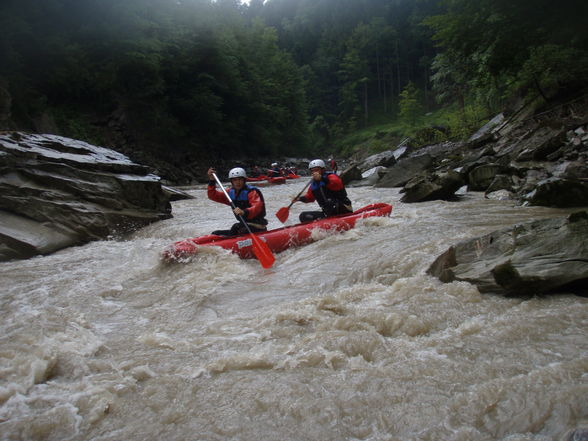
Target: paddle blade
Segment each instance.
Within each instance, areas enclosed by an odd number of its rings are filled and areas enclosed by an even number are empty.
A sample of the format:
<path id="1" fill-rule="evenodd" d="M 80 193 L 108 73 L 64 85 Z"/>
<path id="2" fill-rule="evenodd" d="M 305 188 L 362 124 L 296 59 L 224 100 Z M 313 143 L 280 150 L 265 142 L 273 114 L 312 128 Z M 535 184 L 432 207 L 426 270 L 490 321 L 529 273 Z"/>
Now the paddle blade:
<path id="1" fill-rule="evenodd" d="M 251 233 L 252 242 L 252 246 L 253 252 L 264 268 L 270 268 L 273 264 L 275 262 L 275 258 L 273 254 L 266 243 L 261 240 L 257 237 Z"/>
<path id="2" fill-rule="evenodd" d="M 282 207 L 275 214 L 278 219 L 283 223 L 288 219 L 289 215 L 289 208 L 287 207 Z"/>

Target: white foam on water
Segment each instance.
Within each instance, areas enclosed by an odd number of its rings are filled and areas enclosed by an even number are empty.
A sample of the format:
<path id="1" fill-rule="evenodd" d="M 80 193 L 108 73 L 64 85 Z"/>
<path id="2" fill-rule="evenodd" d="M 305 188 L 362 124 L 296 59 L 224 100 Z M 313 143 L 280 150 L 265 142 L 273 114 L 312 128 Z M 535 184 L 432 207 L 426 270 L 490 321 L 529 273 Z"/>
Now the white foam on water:
<path id="1" fill-rule="evenodd" d="M 103 241 L 63 250 L 53 255 L 0 264 L 0 431 L 5 439 L 88 440 L 200 439 L 205 440 L 315 439 L 416 440 L 555 440 L 588 416 L 588 315 L 586 299 L 567 295 L 524 300 L 482 294 L 464 281 L 445 284 L 425 274 L 430 263 L 454 242 L 532 217 L 557 216 L 557 210 L 513 207 L 506 202 L 484 200 L 482 195 L 466 194 L 460 202 L 400 203 L 398 189 L 349 188 L 355 209 L 377 201 L 394 204 L 391 218 L 364 218 L 351 231 L 318 233 L 317 242 L 277 254 L 275 266 L 266 271 L 256 259 L 242 260 L 227 251 L 211 247 L 185 263 L 163 264 L 159 258 L 164 248 L 175 241 L 206 234 L 236 222 L 227 207 L 207 200 L 204 186 L 188 190 L 196 199 L 174 202 L 174 218 L 153 224 L 121 241 Z M 303 181 L 264 189 L 271 229 L 282 225 L 272 214 L 302 188 Z M 293 204 L 288 222 L 295 222 L 301 211 L 317 208 L 315 204 Z"/>

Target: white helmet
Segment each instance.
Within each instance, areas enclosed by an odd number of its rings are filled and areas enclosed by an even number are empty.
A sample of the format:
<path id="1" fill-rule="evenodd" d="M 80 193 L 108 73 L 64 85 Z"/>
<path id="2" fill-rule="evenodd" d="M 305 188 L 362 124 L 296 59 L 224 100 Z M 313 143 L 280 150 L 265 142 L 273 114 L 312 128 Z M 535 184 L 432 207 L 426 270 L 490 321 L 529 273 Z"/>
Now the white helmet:
<path id="1" fill-rule="evenodd" d="M 237 167 L 230 170 L 228 175 L 229 179 L 238 178 L 245 178 L 247 177 L 246 172 L 244 169 L 240 167 Z"/>
<path id="2" fill-rule="evenodd" d="M 324 161 L 320 159 L 316 159 L 311 161 L 310 160 L 308 167 L 310 169 L 317 167 L 324 168 L 326 168 Z"/>
<path id="3" fill-rule="evenodd" d="M 274 162 L 274 163 L 271 164 L 272 167 L 277 167 L 278 165 L 278 164 Z"/>

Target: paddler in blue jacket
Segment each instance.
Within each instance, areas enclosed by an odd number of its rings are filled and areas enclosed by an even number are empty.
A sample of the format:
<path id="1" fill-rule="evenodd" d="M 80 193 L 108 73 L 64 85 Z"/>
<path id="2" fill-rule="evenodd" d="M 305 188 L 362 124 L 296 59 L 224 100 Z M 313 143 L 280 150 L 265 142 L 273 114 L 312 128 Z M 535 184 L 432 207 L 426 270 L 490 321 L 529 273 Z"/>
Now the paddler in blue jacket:
<path id="1" fill-rule="evenodd" d="M 331 172 L 327 172 L 324 161 L 320 159 L 315 159 L 310 162 L 308 167 L 312 176 L 312 181 L 306 194 L 298 198 L 294 198 L 292 202 L 299 202 L 308 203 L 316 201 L 322 209 L 322 211 L 310 211 L 302 212 L 299 217 L 301 222 L 307 222 L 326 217 L 353 212 L 352 206 L 341 178 L 336 174 Z"/>
<path id="2" fill-rule="evenodd" d="M 242 168 L 238 167 L 230 170 L 228 177 L 231 183 L 231 187 L 225 189 L 235 206 L 234 215 L 238 220 L 240 215 L 246 221 L 252 232 L 266 231 L 268 222 L 265 218 L 266 214 L 265 204 L 263 196 L 259 189 L 246 184 L 246 171 Z M 223 192 L 216 189 L 216 182 L 213 175 L 215 168 L 209 168 L 208 172 L 209 182 L 207 192 L 208 198 L 216 202 L 222 203 L 231 206 Z M 216 235 L 231 236 L 245 234 L 248 232 L 246 228 L 241 222 L 237 222 L 232 226 L 230 230 L 217 230 L 211 233 Z"/>

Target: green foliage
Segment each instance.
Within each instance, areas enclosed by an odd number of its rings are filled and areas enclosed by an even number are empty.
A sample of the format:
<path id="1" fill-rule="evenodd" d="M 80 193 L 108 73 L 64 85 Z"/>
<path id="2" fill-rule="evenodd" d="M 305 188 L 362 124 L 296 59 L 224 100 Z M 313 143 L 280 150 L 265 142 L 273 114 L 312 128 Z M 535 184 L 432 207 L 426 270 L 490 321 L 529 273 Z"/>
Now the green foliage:
<path id="1" fill-rule="evenodd" d="M 424 127 L 413 130 L 410 134 L 410 144 L 413 146 L 419 146 L 435 144 L 448 140 L 448 135 L 446 132 L 435 127 Z"/>
<path id="2" fill-rule="evenodd" d="M 212 3 L 202 0 L 171 2 L 164 0 L 101 0 L 80 0 L 71 4 L 56 0 L 40 2 L 8 0 L 0 9 L 0 23 L 5 24 L 2 55 L 8 63 L 0 66 L 0 74 L 6 77 L 9 91 L 14 103 L 12 115 L 20 127 L 31 127 L 35 118 L 44 113 L 53 115 L 63 134 L 88 140 L 95 135 L 86 118 L 75 116 L 91 109 L 96 113 L 92 120 L 106 120 L 112 111 L 123 112 L 125 126 L 142 145 L 163 145 L 166 155 L 177 146 L 191 145 L 199 156 L 230 154 L 274 154 L 287 149 L 293 154 L 306 149 L 308 133 L 306 98 L 302 75 L 289 54 L 279 47 L 276 31 L 255 20 L 248 26 L 243 19 L 241 3 L 231 0 Z"/>
<path id="3" fill-rule="evenodd" d="M 411 81 L 403 90 L 400 95 L 400 100 L 399 104 L 400 110 L 399 114 L 401 121 L 413 129 L 418 124 L 420 117 L 422 117 L 424 113 L 424 109 L 421 103 L 421 93 Z"/>
<path id="4" fill-rule="evenodd" d="M 72 138 L 85 140 L 88 142 L 98 145 L 104 145 L 104 141 L 95 127 L 90 123 L 90 119 L 86 116 L 73 109 L 63 108 L 59 108 L 57 109 L 46 109 L 52 114 L 55 121 L 62 131 Z"/>
<path id="5" fill-rule="evenodd" d="M 328 145 L 330 139 L 331 129 L 326 119 L 321 115 L 317 115 L 311 123 L 309 127 L 310 131 L 310 139 L 309 139 L 311 151 L 319 151 L 322 146 Z"/>
<path id="6" fill-rule="evenodd" d="M 443 106 L 451 106 L 444 122 L 453 137 L 467 137 L 489 115 L 498 109 L 504 98 L 521 88 L 549 99 L 560 90 L 588 83 L 588 26 L 588 2 L 555 3 L 548 0 L 434 0 L 253 0 L 249 7 L 236 0 L 183 0 L 76 0 L 5 0 L 0 7 L 0 73 L 10 98 L 12 116 L 19 127 L 32 128 L 40 115 L 52 115 L 65 135 L 96 139 L 101 128 L 89 121 L 107 121 L 114 113 L 120 116 L 138 144 L 159 147 L 166 155 L 190 148 L 195 156 L 293 155 L 339 148 L 353 152 L 353 132 L 362 134 L 357 142 L 370 151 L 385 149 L 395 137 L 412 135 L 415 142 L 434 143 L 443 137 L 431 127 L 425 112 L 433 111 L 431 89 Z M 379 129 L 386 136 L 378 137 L 368 131 L 377 123 L 395 130 Z"/>
<path id="7" fill-rule="evenodd" d="M 125 55 L 123 60 L 118 67 L 116 81 L 121 93 L 132 100 L 143 101 L 149 101 L 162 95 L 165 87 L 164 83 L 160 70 L 161 61 L 159 55 L 156 53 L 132 52 Z"/>
<path id="8" fill-rule="evenodd" d="M 371 154 L 396 148 L 400 141 L 406 137 L 405 127 L 399 123 L 388 123 L 388 124 L 373 126 L 350 133 L 343 136 L 338 140 L 336 146 L 340 154 L 348 156 L 360 151 L 366 154 Z"/>
<path id="9" fill-rule="evenodd" d="M 427 30 L 418 25 L 422 17 L 438 11 L 437 0 L 400 0 L 392 2 L 385 0 L 272 0 L 266 2 L 261 12 L 267 23 L 278 30 L 281 46 L 293 54 L 294 60 L 305 68 L 305 77 L 310 80 L 306 88 L 309 99 L 309 111 L 311 120 L 320 115 L 326 119 L 330 128 L 330 138 L 343 135 L 350 130 L 356 130 L 374 122 L 392 118 L 395 110 L 394 104 L 401 90 L 411 80 L 423 90 L 427 88 L 428 76 L 428 66 L 421 65 L 421 60 L 434 51 Z"/>
<path id="10" fill-rule="evenodd" d="M 523 65 L 513 85 L 514 88 L 526 89 L 533 95 L 539 94 L 548 101 L 549 96 L 557 92 L 560 88 L 578 81 L 588 79 L 588 51 L 551 44 L 541 46 L 530 48 L 530 55 Z"/>
<path id="11" fill-rule="evenodd" d="M 432 76 L 433 90 L 436 94 L 437 101 L 441 103 L 463 102 L 467 93 L 468 87 L 468 74 L 470 63 L 464 58 L 455 52 L 449 51 L 437 55 L 432 62 L 432 68 L 434 72 Z"/>
<path id="12" fill-rule="evenodd" d="M 463 108 L 466 100 L 476 100 L 476 104 L 495 109 L 500 103 L 500 98 L 507 97 L 522 87 L 527 89 L 532 87 L 541 94 L 543 87 L 562 87 L 567 83 L 587 82 L 585 63 L 585 51 L 588 46 L 588 29 L 583 18 L 588 12 L 588 2 L 554 2 L 550 0 L 522 0 L 514 2 L 507 0 L 445 0 L 446 11 L 427 18 L 423 22 L 434 31 L 434 37 L 441 49 L 434 62 L 433 83 L 441 98 L 454 95 Z"/>
<path id="13" fill-rule="evenodd" d="M 449 130 L 449 134 L 450 138 L 463 140 L 469 138 L 474 133 L 483 125 L 488 121 L 487 113 L 487 109 L 481 106 L 474 104 L 467 104 L 463 107 L 446 113 L 446 119 Z"/>

